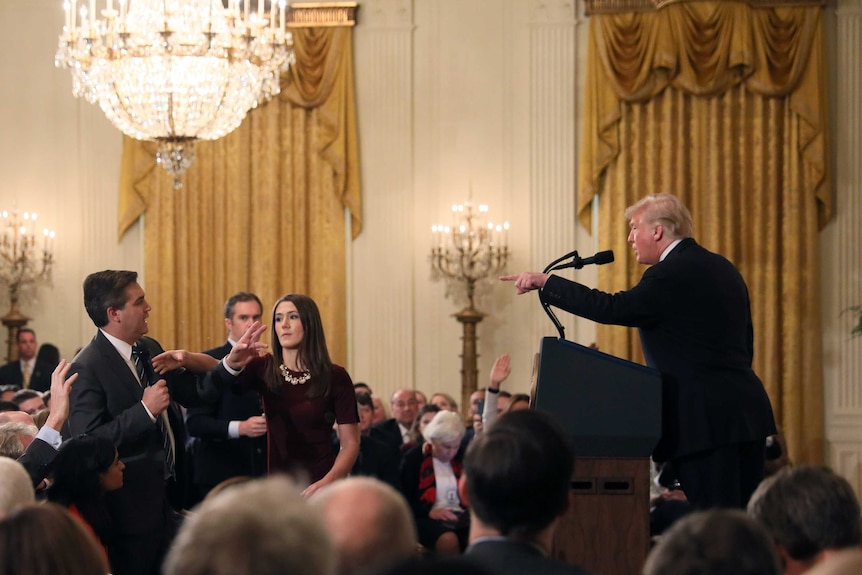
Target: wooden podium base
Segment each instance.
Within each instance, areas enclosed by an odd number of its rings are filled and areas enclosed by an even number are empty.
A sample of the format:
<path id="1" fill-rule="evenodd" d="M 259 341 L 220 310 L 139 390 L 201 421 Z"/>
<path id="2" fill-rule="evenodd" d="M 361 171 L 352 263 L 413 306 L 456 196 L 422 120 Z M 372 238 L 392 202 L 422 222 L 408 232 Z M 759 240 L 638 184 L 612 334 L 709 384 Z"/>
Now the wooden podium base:
<path id="1" fill-rule="evenodd" d="M 572 505 L 557 527 L 554 538 L 553 556 L 564 561 L 576 564 L 590 571 L 603 575 L 640 575 L 649 550 L 649 457 L 624 459 L 577 457 L 572 484 Z"/>

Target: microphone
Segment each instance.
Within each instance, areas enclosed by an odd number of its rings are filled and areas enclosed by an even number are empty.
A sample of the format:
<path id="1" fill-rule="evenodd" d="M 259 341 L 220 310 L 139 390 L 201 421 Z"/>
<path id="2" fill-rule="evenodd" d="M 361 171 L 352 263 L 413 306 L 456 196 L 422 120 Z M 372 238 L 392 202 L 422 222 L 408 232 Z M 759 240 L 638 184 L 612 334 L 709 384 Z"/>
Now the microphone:
<path id="1" fill-rule="evenodd" d="M 553 268 L 553 270 L 565 269 L 569 268 L 580 269 L 587 265 L 595 264 L 596 265 L 603 265 L 614 261 L 614 255 L 612 250 L 597 252 L 593 257 L 581 258 L 575 251 L 572 262 L 559 265 Z"/>

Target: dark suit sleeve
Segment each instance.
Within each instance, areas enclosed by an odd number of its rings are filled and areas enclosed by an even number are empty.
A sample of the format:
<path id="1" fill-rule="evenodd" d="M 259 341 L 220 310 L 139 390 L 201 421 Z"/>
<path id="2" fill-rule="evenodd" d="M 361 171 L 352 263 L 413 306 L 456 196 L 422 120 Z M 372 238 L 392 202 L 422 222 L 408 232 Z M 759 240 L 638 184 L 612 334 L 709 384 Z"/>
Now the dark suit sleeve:
<path id="1" fill-rule="evenodd" d="M 662 288 L 663 276 L 658 266 L 653 266 L 644 273 L 639 283 L 631 289 L 611 294 L 597 290 L 555 275 L 550 276 L 540 294 L 541 301 L 576 315 L 599 323 L 637 327 L 646 327 L 664 310 L 668 309 L 664 298 L 669 291 Z"/>
<path id="2" fill-rule="evenodd" d="M 35 438 L 18 460 L 23 466 L 29 475 L 35 489 L 47 475 L 56 456 L 57 452 L 51 445 L 39 438 Z"/>
<path id="3" fill-rule="evenodd" d="M 204 406 L 192 408 L 188 410 L 186 422 L 187 429 L 190 435 L 195 437 L 207 439 L 224 439 L 229 438 L 228 429 L 231 420 L 217 417 L 219 406 L 219 402 L 211 402 Z"/>
<path id="4" fill-rule="evenodd" d="M 70 431 L 73 436 L 83 434 L 95 434 L 107 436 L 118 447 L 135 440 L 144 434 L 152 431 L 154 423 L 140 400 L 117 413 L 111 407 L 105 386 L 119 386 L 119 382 L 103 381 L 95 375 L 93 362 L 72 364 L 72 372 L 79 374 L 70 394 L 70 416 L 68 422 Z M 103 378 L 110 377 L 110 374 L 102 373 Z"/>

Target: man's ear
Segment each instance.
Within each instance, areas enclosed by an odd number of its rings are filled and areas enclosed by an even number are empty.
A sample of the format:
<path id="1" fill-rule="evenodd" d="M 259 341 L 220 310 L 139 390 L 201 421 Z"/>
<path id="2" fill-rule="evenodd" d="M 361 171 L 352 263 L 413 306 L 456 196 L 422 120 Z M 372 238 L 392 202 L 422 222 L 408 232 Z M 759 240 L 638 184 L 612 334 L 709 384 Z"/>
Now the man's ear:
<path id="1" fill-rule="evenodd" d="M 229 333 L 230 333 L 231 327 L 231 319 L 227 318 L 224 319 L 224 324 Z"/>
<path id="2" fill-rule="evenodd" d="M 458 485 L 458 492 L 459 496 L 462 506 L 467 507 L 470 505 L 469 501 L 467 485 L 467 475 L 462 473 L 461 477 L 459 478 Z"/>
<path id="3" fill-rule="evenodd" d="M 654 230 L 654 237 L 656 241 L 660 240 L 662 239 L 664 234 L 662 233 L 664 232 L 663 227 L 661 224 L 656 224 Z"/>
<path id="4" fill-rule="evenodd" d="M 108 323 L 113 323 L 119 321 L 118 313 L 120 310 L 109 306 L 106 310 L 107 317 L 108 319 Z"/>

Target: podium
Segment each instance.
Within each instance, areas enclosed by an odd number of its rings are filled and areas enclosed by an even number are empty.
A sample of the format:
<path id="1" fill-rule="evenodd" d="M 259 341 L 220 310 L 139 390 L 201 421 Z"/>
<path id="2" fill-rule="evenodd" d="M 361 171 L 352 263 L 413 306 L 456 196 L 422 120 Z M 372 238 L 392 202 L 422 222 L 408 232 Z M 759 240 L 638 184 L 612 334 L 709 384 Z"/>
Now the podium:
<path id="1" fill-rule="evenodd" d="M 658 371 L 564 340 L 549 337 L 543 338 L 534 375 L 532 404 L 535 408 L 547 412 L 567 431 L 573 444 L 576 464 L 571 486 L 573 503 L 555 532 L 553 555 L 559 559 L 576 564 L 601 575 L 635 575 L 640 573 L 649 549 L 649 456 L 661 436 L 661 377 Z"/>

